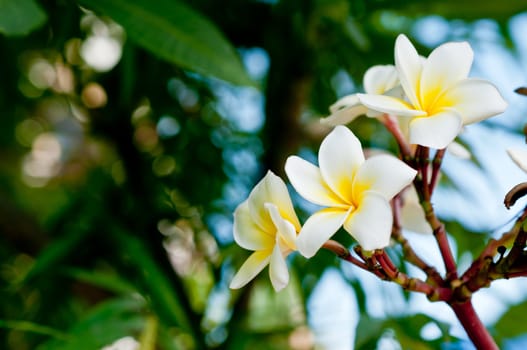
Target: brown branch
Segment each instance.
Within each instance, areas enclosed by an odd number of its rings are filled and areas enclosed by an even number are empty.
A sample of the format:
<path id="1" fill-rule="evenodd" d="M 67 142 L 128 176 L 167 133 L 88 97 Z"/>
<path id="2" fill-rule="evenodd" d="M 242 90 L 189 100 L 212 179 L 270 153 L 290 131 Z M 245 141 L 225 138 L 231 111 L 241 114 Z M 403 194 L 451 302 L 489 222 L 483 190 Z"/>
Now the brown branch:
<path id="1" fill-rule="evenodd" d="M 415 165 L 419 173 L 414 180 L 414 184 L 416 188 L 420 201 L 422 207 L 425 213 L 425 216 L 432 229 L 443 259 L 447 273 L 446 280 L 451 281 L 457 279 L 457 268 L 450 245 L 447 238 L 445 227 L 436 216 L 431 203 L 431 185 L 428 181 L 429 148 L 421 146 L 417 147 L 415 159 Z M 439 162 L 438 158 L 435 162 Z"/>
<path id="2" fill-rule="evenodd" d="M 422 270 L 427 276 L 431 280 L 438 286 L 444 286 L 444 280 L 437 270 L 432 266 L 426 263 L 416 252 L 402 233 L 402 227 L 400 218 L 401 202 L 400 194 L 393 199 L 393 206 L 394 222 L 392 230 L 392 238 L 401 246 L 405 260 Z"/>
<path id="3" fill-rule="evenodd" d="M 446 280 L 449 281 L 457 279 L 457 268 L 453 254 L 449 243 L 444 225 L 440 221 L 435 214 L 433 207 L 430 201 L 425 199 L 423 194 L 417 191 L 420 198 L 420 201 L 425 213 L 425 217 L 433 230 L 433 234 L 435 238 L 445 265 L 446 271 L 447 273 Z M 423 188 L 420 179 L 416 179 L 414 182 L 417 188 Z"/>
<path id="4" fill-rule="evenodd" d="M 527 241 L 527 232 L 526 228 L 527 220 L 527 209 L 523 214 L 516 222 L 513 228 L 499 239 L 491 239 L 483 251 L 462 276 L 460 280 L 462 284 L 455 292 L 460 298 L 476 291 L 484 287 L 488 287 L 493 280 L 504 278 L 508 278 L 521 277 L 527 275 L 527 260 L 524 251 Z M 507 255 L 505 256 L 506 247 L 513 241 L 512 247 Z M 494 259 L 497 254 L 502 254 L 498 261 L 494 262 Z"/>
<path id="5" fill-rule="evenodd" d="M 418 146 L 416 150 L 415 160 L 415 164 L 418 170 L 418 174 L 416 178 L 420 180 L 419 183 L 419 187 L 416 186 L 417 192 L 421 195 L 423 200 L 429 202 L 431 197 L 430 188 L 428 181 L 429 179 L 428 171 L 429 165 L 429 147 Z"/>
<path id="6" fill-rule="evenodd" d="M 445 153 L 445 149 L 439 149 L 441 150 L 437 150 L 436 154 L 434 156 L 432 163 L 432 172 L 430 182 L 430 193 L 434 193 L 433 192 L 437 184 L 439 177 L 439 172 Z"/>
<path id="7" fill-rule="evenodd" d="M 450 289 L 431 285 L 418 278 L 410 277 L 406 274 L 398 270 L 384 250 L 382 250 L 375 253 L 374 258 L 380 265 L 388 280 L 392 281 L 400 285 L 404 289 L 425 294 L 430 301 L 447 301 L 451 299 L 452 294 Z"/>
<path id="8" fill-rule="evenodd" d="M 352 256 L 348 249 L 346 248 L 338 242 L 333 240 L 329 240 L 324 243 L 322 247 L 334 253 L 341 259 L 351 263 L 365 270 L 369 271 L 369 267 L 363 262 L 356 258 Z"/>
<path id="9" fill-rule="evenodd" d="M 500 247 L 506 246 L 505 245 L 517 236 L 517 230 L 514 229 L 509 232 L 503 235 L 499 240 L 491 239 L 485 248 L 482 252 L 478 257 L 465 272 L 461 278 L 462 283 L 470 284 L 473 286 L 469 289 L 473 292 L 479 289 L 475 283 L 474 285 L 474 280 L 480 275 L 484 272 L 484 266 L 488 266 L 488 260 L 493 261 L 494 257 L 499 253 Z"/>
<path id="10" fill-rule="evenodd" d="M 504 205 L 505 205 L 507 209 L 509 209 L 515 204 L 518 199 L 526 195 L 527 193 L 527 182 L 525 182 L 517 185 L 512 188 L 506 195 L 504 199 Z"/>
<path id="11" fill-rule="evenodd" d="M 412 156 L 411 148 L 401 130 L 396 119 L 396 117 L 388 114 L 384 114 L 381 121 L 386 128 L 394 137 L 398 145 L 403 159 L 410 159 Z"/>
<path id="12" fill-rule="evenodd" d="M 470 300 L 463 303 L 456 303 L 450 304 L 457 317 L 466 331 L 469 337 L 477 349 L 498 350 L 498 347 L 486 328 L 481 321 L 475 311 Z"/>

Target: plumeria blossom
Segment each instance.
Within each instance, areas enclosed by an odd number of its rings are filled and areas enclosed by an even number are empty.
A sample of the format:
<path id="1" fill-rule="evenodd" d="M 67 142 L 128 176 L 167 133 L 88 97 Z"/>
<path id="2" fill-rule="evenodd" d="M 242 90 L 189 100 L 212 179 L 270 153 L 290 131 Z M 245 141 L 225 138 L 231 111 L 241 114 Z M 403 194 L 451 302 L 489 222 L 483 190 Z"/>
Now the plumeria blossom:
<path id="1" fill-rule="evenodd" d="M 402 227 L 405 229 L 417 233 L 430 234 L 434 233 L 430 225 L 426 219 L 424 210 L 419 202 L 418 194 L 413 186 L 409 186 L 402 194 L 402 202 L 401 215 Z"/>
<path id="2" fill-rule="evenodd" d="M 377 65 L 368 69 L 365 74 L 363 80 L 364 91 L 368 94 L 387 94 L 402 97 L 400 86 L 395 66 L 391 65 Z M 326 118 L 321 119 L 321 123 L 332 126 L 348 124 L 359 116 L 364 115 L 372 117 L 378 117 L 381 113 L 371 110 L 364 106 L 359 99 L 358 94 L 351 94 L 340 99 L 330 107 L 331 115 Z"/>
<path id="3" fill-rule="evenodd" d="M 521 148 L 512 148 L 507 150 L 507 152 L 510 157 L 514 162 L 519 167 L 525 172 L 527 172 L 527 148 L 523 147 Z"/>
<path id="4" fill-rule="evenodd" d="M 285 182 L 270 171 L 252 190 L 247 200 L 241 203 L 234 212 L 234 241 L 243 248 L 254 251 L 245 262 L 231 281 L 230 288 L 236 289 L 244 286 L 268 265 L 270 278 L 273 286 L 276 291 L 283 289 L 288 284 L 289 278 L 285 257 L 296 249 L 297 234 L 300 230 L 301 226 L 295 212 Z"/>
<path id="5" fill-rule="evenodd" d="M 507 104 L 495 86 L 484 80 L 467 77 L 473 61 L 473 52 L 467 42 L 449 42 L 438 47 L 425 59 L 419 56 L 416 50 L 407 37 L 401 34 L 397 38 L 395 46 L 395 64 L 400 82 L 405 94 L 405 99 L 385 95 L 373 94 L 357 94 L 361 104 L 372 110 L 402 117 L 409 117 L 409 143 L 439 149 L 445 148 L 461 132 L 462 126 L 486 119 L 502 112 L 506 109 Z"/>
<path id="6" fill-rule="evenodd" d="M 359 94 L 351 94 L 343 97 L 333 104 L 330 108 L 331 115 L 321 119 L 322 123 L 330 126 L 343 125 L 350 123 L 358 117 L 364 115 L 369 117 L 380 118 L 383 123 L 382 117 L 391 118 L 391 121 L 395 123 L 408 143 L 409 135 L 409 118 L 390 115 L 369 109 L 360 102 Z M 404 98 L 404 92 L 401 87 L 398 77 L 397 71 L 395 65 L 377 65 L 368 69 L 365 74 L 363 80 L 363 84 L 366 94 L 374 94 L 392 96 L 400 99 Z M 448 145 L 447 150 L 452 154 L 459 158 L 470 159 L 470 152 L 462 145 L 454 141 Z M 420 60 L 426 60 L 422 56 Z"/>
<path id="7" fill-rule="evenodd" d="M 296 239 L 296 245 L 301 254 L 308 258 L 314 255 L 323 244 L 342 226 L 357 240 L 365 251 L 384 248 L 389 244 L 393 219 L 392 211 L 389 201 L 412 181 L 417 172 L 395 157 L 388 155 L 377 155 L 365 160 L 360 141 L 349 129 L 343 126 L 337 126 L 321 143 L 318 156 L 320 168 L 296 156 L 289 157 L 286 162 L 285 169 L 291 183 L 298 193 L 310 202 L 325 207 L 312 215 L 305 223 Z"/>

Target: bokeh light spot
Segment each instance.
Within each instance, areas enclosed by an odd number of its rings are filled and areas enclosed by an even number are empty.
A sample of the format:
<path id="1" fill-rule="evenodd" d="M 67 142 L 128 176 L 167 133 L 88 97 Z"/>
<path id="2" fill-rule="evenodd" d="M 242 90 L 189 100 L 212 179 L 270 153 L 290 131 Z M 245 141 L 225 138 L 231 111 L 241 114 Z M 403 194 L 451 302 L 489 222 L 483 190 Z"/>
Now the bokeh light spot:
<path id="1" fill-rule="evenodd" d="M 38 120 L 31 118 L 24 120 L 17 125 L 15 131 L 15 136 L 18 142 L 22 145 L 27 147 L 31 146 L 36 137 L 44 131 L 44 127 Z"/>
<path id="2" fill-rule="evenodd" d="M 159 120 L 157 124 L 157 131 L 158 135 L 162 138 L 168 138 L 172 137 L 176 135 L 180 132 L 181 128 L 181 127 L 178 121 L 174 118 L 170 116 L 162 116 Z"/>
<path id="3" fill-rule="evenodd" d="M 120 60 L 122 53 L 121 43 L 115 39 L 105 36 L 89 36 L 82 44 L 80 53 L 85 62 L 96 71 L 103 72 L 111 70 Z"/>
<path id="4" fill-rule="evenodd" d="M 158 136 L 155 127 L 149 123 L 142 123 L 136 128 L 134 136 L 136 143 L 137 147 L 141 150 L 146 152 L 151 151 L 157 146 L 158 142 Z"/>
<path id="5" fill-rule="evenodd" d="M 81 97 L 82 101 L 86 107 L 91 109 L 104 107 L 107 102 L 107 96 L 106 92 L 103 87 L 99 83 L 91 82 L 86 85 L 82 91 Z"/>
<path id="6" fill-rule="evenodd" d="M 34 61 L 29 67 L 28 76 L 29 81 L 36 87 L 40 89 L 45 89 L 53 85 L 56 78 L 56 74 L 54 69 L 52 65 L 45 59 L 39 58 Z"/>
<path id="7" fill-rule="evenodd" d="M 176 168 L 176 162 L 174 158 L 170 156 L 164 155 L 161 156 L 156 158 L 153 163 L 152 167 L 155 174 L 160 177 L 170 175 Z"/>
<path id="8" fill-rule="evenodd" d="M 24 158 L 22 166 L 25 183 L 32 187 L 41 187 L 47 184 L 48 180 L 55 176 L 59 173 L 61 166 L 60 160 L 62 153 L 62 148 L 57 137 L 52 133 L 41 133 L 33 142 L 31 153 Z"/>

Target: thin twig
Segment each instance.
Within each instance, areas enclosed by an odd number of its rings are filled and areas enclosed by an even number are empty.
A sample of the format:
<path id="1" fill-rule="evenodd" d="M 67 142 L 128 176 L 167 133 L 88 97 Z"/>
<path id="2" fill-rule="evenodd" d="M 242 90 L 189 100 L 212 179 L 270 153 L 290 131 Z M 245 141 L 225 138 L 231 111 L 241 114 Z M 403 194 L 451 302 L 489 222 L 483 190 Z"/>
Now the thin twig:
<path id="1" fill-rule="evenodd" d="M 333 240 L 329 240 L 324 243 L 322 247 L 334 253 L 341 259 L 351 263 L 365 270 L 369 271 L 369 267 L 363 262 L 351 255 L 348 249 L 346 248 L 338 242 Z"/>
<path id="2" fill-rule="evenodd" d="M 400 285 L 403 289 L 411 291 L 423 293 L 432 301 L 450 301 L 452 294 L 450 289 L 431 285 L 418 278 L 409 277 L 408 275 L 398 270 L 384 250 L 382 250 L 374 255 L 375 259 L 380 265 L 388 280 L 392 281 Z"/>
<path id="3" fill-rule="evenodd" d="M 436 285 L 440 286 L 444 285 L 444 280 L 436 269 L 432 266 L 426 263 L 416 252 L 402 233 L 401 214 L 401 208 L 402 204 L 400 194 L 393 199 L 393 210 L 394 220 L 392 232 L 392 237 L 397 243 L 401 245 L 405 259 L 410 263 L 425 272 L 428 278 L 435 282 Z"/>
<path id="4" fill-rule="evenodd" d="M 436 154 L 434 156 L 432 163 L 432 171 L 429 188 L 430 192 L 430 194 L 432 194 L 437 184 L 439 177 L 439 172 L 445 153 L 445 149 L 439 149 L 441 150 L 437 150 Z"/>
<path id="5" fill-rule="evenodd" d="M 417 147 L 415 160 L 419 173 L 414 180 L 414 184 L 416 188 L 420 201 L 422 207 L 425 213 L 426 219 L 430 225 L 439 248 L 444 262 L 447 274 L 446 279 L 447 281 L 451 281 L 457 278 L 457 268 L 450 245 L 447 238 L 445 227 L 436 216 L 431 203 L 431 198 L 430 185 L 428 182 L 428 162 L 429 150 L 427 147 L 419 146 Z"/>
<path id="6" fill-rule="evenodd" d="M 418 170 L 420 173 L 422 181 L 421 184 L 421 189 L 424 200 L 429 202 L 431 198 L 430 184 L 428 183 L 429 179 L 428 171 L 429 167 L 429 147 L 418 146 L 416 153 L 416 162 L 418 166 Z"/>
<path id="7" fill-rule="evenodd" d="M 407 159 L 411 158 L 412 154 L 410 146 L 407 141 L 398 124 L 396 117 L 388 114 L 383 114 L 382 122 L 390 133 L 393 135 L 398 145 L 403 159 Z"/>

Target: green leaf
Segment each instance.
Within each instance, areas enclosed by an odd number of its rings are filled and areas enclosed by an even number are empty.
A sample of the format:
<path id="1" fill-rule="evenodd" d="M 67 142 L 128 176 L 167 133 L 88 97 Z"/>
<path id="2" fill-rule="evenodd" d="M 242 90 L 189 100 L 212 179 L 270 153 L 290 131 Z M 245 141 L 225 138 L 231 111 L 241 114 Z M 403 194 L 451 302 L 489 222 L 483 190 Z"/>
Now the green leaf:
<path id="1" fill-rule="evenodd" d="M 82 223 L 78 226 L 71 224 L 67 226 L 72 228 L 71 232 L 55 240 L 40 253 L 34 264 L 24 277 L 21 283 L 26 283 L 38 276 L 43 275 L 51 270 L 74 251 L 76 246 L 87 236 L 89 232 L 88 227 L 83 226 Z"/>
<path id="2" fill-rule="evenodd" d="M 65 273 L 75 279 L 107 290 L 113 292 L 117 294 L 131 294 L 138 291 L 137 289 L 127 281 L 121 278 L 117 275 L 106 272 L 90 271 L 81 269 L 73 268 L 68 268 Z"/>
<path id="3" fill-rule="evenodd" d="M 186 69 L 192 70 L 205 76 L 212 76 L 237 85 L 254 85 L 245 70 L 234 48 L 212 22 L 186 5 L 178 1 L 154 0 L 79 0 L 83 5 L 111 18 L 124 27 L 129 38 L 137 44 L 165 60 L 176 64 Z"/>
<path id="4" fill-rule="evenodd" d="M 470 0 L 459 1 L 457 0 L 433 0 L 435 1 L 417 2 L 400 2 L 404 5 L 402 9 L 406 14 L 423 16 L 425 14 L 431 14 L 443 16 L 449 18 L 479 19 L 489 17 L 496 19 L 505 19 L 527 9 L 525 0 L 492 1 Z"/>
<path id="5" fill-rule="evenodd" d="M 497 322 L 494 327 L 494 334 L 496 341 L 501 342 L 506 339 L 513 338 L 525 334 L 525 323 L 517 321 L 525 318 L 527 307 L 527 302 L 524 302 L 513 306 L 508 309 Z"/>
<path id="6" fill-rule="evenodd" d="M 368 349 L 375 348 L 378 341 L 386 330 L 391 329 L 395 334 L 396 339 L 401 345 L 403 349 L 407 349 L 426 350 L 438 348 L 438 344 L 452 340 L 448 334 L 448 326 L 435 320 L 430 317 L 423 314 L 418 314 L 410 316 L 403 316 L 395 318 L 385 319 L 372 318 L 366 315 L 362 315 L 356 330 L 356 334 L 355 349 Z M 439 327 L 442 332 L 442 336 L 438 339 L 432 341 L 422 339 L 420 334 L 422 327 L 431 321 Z"/>
<path id="7" fill-rule="evenodd" d="M 42 325 L 27 321 L 15 320 L 0 320 L 0 328 L 4 328 L 11 329 L 24 332 L 29 332 L 44 335 L 50 336 L 55 338 L 64 340 L 68 339 L 68 335 L 62 332 L 52 328 Z"/>
<path id="8" fill-rule="evenodd" d="M 127 252 L 134 259 L 130 259 L 140 273 L 145 282 L 145 285 L 149 286 L 148 290 L 142 291 L 151 299 L 152 306 L 158 315 L 162 314 L 170 318 L 170 322 L 179 326 L 185 331 L 192 334 L 193 330 L 190 320 L 182 304 L 182 301 L 178 299 L 171 283 L 151 255 L 147 248 L 135 237 L 122 230 L 120 227 L 114 226 L 112 230 L 115 239 L 122 247 L 123 251 Z"/>
<path id="9" fill-rule="evenodd" d="M 448 233 L 452 235 L 455 238 L 457 246 L 457 259 L 460 259 L 462 255 L 467 252 L 471 253 L 473 257 L 478 256 L 484 248 L 489 239 L 489 236 L 483 233 L 475 232 L 467 230 L 464 226 L 457 222 L 453 221 L 444 221 L 445 227 Z"/>
<path id="10" fill-rule="evenodd" d="M 136 298 L 127 297 L 123 298 L 112 299 L 104 302 L 91 309 L 85 318 L 81 320 L 70 329 L 66 340 L 53 340 L 41 345 L 38 350 L 58 350 L 84 350 L 99 349 L 103 346 L 107 345 L 123 337 L 138 334 L 142 331 L 145 325 L 145 316 L 143 315 L 145 308 L 145 300 L 141 298 Z"/>
<path id="11" fill-rule="evenodd" d="M 46 14 L 34 0 L 0 0 L 0 32 L 5 34 L 8 36 L 18 36 L 27 34 L 43 25 L 47 18 Z"/>
<path id="12" fill-rule="evenodd" d="M 158 318 L 154 316 L 149 316 L 146 320 L 146 324 L 140 338 L 141 350 L 155 350 L 156 343 L 159 324 Z"/>

